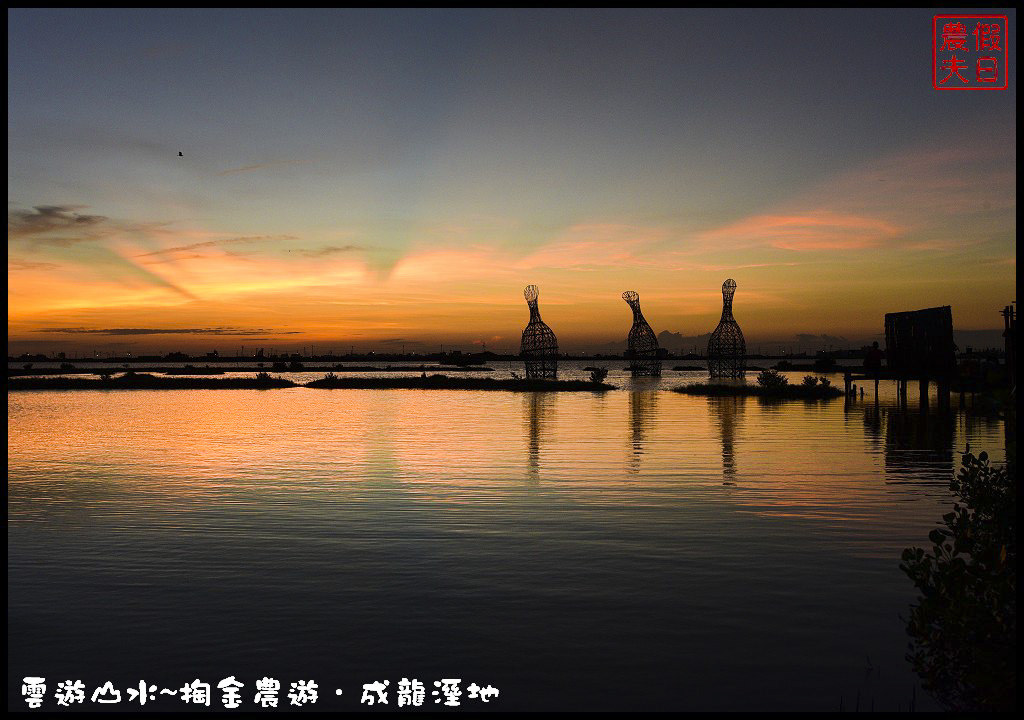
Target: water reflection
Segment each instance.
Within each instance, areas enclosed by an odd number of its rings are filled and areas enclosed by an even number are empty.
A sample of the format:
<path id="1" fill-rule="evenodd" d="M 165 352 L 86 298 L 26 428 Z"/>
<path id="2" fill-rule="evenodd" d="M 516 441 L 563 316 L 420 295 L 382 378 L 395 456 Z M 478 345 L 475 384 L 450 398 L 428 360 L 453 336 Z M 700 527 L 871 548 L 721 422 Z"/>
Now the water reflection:
<path id="1" fill-rule="evenodd" d="M 20 680 L 27 674 L 77 676 L 84 647 L 95 670 L 127 685 L 140 667 L 174 681 L 205 675 L 307 674 L 364 679 L 466 672 L 502 688 L 502 708 L 810 709 L 834 706 L 858 684 L 856 661 L 868 655 L 883 676 L 870 690 L 880 707 L 896 707 L 913 682 L 904 662 L 904 627 L 897 617 L 912 593 L 896 566 L 901 549 L 925 538 L 948 501 L 945 485 L 963 443 L 1000 455 L 1003 423 L 964 416 L 928 417 L 896 411 L 894 397 L 872 404 L 781 402 L 687 396 L 665 391 L 686 378 L 663 378 L 661 385 L 634 383 L 622 374 L 609 394 L 377 391 L 25 393 L 9 395 L 8 614 L 11 694 L 21 701 Z"/>
<path id="2" fill-rule="evenodd" d="M 527 471 L 527 477 L 532 483 L 540 480 L 540 455 L 542 440 L 545 433 L 545 426 L 548 421 L 548 416 L 553 412 L 554 393 L 532 392 L 524 394 L 525 418 L 524 422 L 526 429 L 528 453 Z"/>
<path id="3" fill-rule="evenodd" d="M 916 410 L 912 406 L 906 410 L 888 410 L 885 425 L 885 466 L 887 483 L 922 483 L 935 482 L 948 483 L 954 472 L 954 439 L 956 423 L 956 415 L 946 412 L 932 412 Z"/>
<path id="4" fill-rule="evenodd" d="M 708 397 L 708 409 L 710 417 L 716 422 L 721 440 L 722 467 L 723 485 L 735 485 L 736 467 L 734 444 L 737 427 L 740 423 L 744 409 L 745 398 L 739 397 Z"/>
<path id="5" fill-rule="evenodd" d="M 844 411 L 847 416 L 860 415 L 868 448 L 883 453 L 886 484 L 947 484 L 955 472 L 958 440 L 958 425 L 964 425 L 964 436 L 976 434 L 983 429 L 990 433 L 998 427 L 962 412 L 931 408 L 927 405 L 904 405 L 897 396 L 894 402 L 882 404 L 875 398 L 866 402 L 846 401 Z"/>
<path id="6" fill-rule="evenodd" d="M 869 443 L 869 447 L 876 452 L 883 447 L 883 413 L 876 399 L 874 402 L 863 406 L 862 418 L 865 435 Z"/>
<path id="7" fill-rule="evenodd" d="M 644 451 L 645 438 L 649 430 L 649 426 L 656 411 L 659 393 L 657 389 L 632 390 L 629 397 L 630 447 L 627 465 L 627 469 L 630 474 L 639 474 Z"/>
<path id="8" fill-rule="evenodd" d="M 392 489 L 396 490 L 400 487 L 401 463 L 396 444 L 399 435 L 396 431 L 395 422 L 399 411 L 394 395 L 382 394 L 380 403 L 375 409 L 373 421 L 364 428 L 360 444 L 363 448 L 363 456 L 362 463 L 368 484 L 378 490 Z"/>

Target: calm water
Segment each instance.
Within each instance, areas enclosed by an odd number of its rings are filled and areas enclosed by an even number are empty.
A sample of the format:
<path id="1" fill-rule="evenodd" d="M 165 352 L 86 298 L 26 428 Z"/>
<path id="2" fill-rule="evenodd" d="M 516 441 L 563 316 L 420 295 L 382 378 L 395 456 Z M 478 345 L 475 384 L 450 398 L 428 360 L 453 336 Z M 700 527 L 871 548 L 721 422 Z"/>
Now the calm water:
<path id="1" fill-rule="evenodd" d="M 20 678 L 45 675 L 51 688 L 64 678 L 135 687 L 141 679 L 172 689 L 198 677 L 210 683 L 233 674 L 254 691 L 257 678 L 315 679 L 322 689 L 317 709 L 357 710 L 362 683 L 406 677 L 426 682 L 451 676 L 501 689 L 493 708 L 837 709 L 843 707 L 906 708 L 917 683 L 905 662 L 903 622 L 914 589 L 897 568 L 902 547 L 921 543 L 949 502 L 946 486 L 966 442 L 1002 459 L 1003 425 L 957 412 L 947 416 L 895 410 L 891 395 L 854 405 L 689 397 L 669 392 L 687 373 L 632 384 L 613 363 L 610 381 L 625 388 L 608 394 L 345 390 L 20 392 L 9 394 L 8 656 L 10 704 L 21 707 Z M 179 700 L 160 699 L 155 709 L 183 709 Z M 918 709 L 932 707 L 918 688 Z"/>

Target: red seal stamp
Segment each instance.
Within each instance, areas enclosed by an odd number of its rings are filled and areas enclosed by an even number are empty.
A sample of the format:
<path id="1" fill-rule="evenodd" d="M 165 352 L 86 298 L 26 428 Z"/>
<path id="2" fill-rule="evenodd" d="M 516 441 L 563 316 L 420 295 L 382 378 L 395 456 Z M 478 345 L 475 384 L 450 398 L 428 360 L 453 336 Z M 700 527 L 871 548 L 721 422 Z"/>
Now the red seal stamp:
<path id="1" fill-rule="evenodd" d="M 1008 21 L 1005 15 L 968 15 L 936 15 L 933 20 L 933 88 L 941 90 L 959 90 L 1006 89 L 1008 85 Z"/>

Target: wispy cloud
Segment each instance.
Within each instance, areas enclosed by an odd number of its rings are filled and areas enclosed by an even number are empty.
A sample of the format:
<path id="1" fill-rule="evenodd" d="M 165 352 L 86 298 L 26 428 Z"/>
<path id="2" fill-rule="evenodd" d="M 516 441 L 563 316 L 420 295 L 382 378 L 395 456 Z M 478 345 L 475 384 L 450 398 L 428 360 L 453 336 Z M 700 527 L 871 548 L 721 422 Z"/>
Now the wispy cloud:
<path id="1" fill-rule="evenodd" d="M 349 253 L 366 249 L 361 246 L 355 245 L 346 245 L 344 246 L 327 246 L 311 249 L 297 249 L 293 252 L 309 257 L 317 258 L 331 255 Z"/>
<path id="2" fill-rule="evenodd" d="M 1006 231 L 1006 216 L 1016 208 L 1016 178 L 1013 154 L 986 147 L 921 148 L 876 158 L 829 178 L 782 203 L 770 212 L 756 214 L 698 234 L 696 240 L 707 248 L 724 247 L 762 247 L 793 251 L 852 251 L 877 248 L 948 252 L 962 249 L 967 243 L 980 244 Z"/>
<path id="3" fill-rule="evenodd" d="M 905 229 L 879 218 L 839 213 L 828 210 L 817 210 L 797 214 L 781 215 L 756 215 L 732 224 L 700 234 L 697 239 L 706 243 L 728 242 L 733 245 L 757 246 L 761 245 L 786 250 L 851 250 L 877 247 L 887 240 L 899 236 Z"/>
<path id="4" fill-rule="evenodd" d="M 47 262 L 22 260 L 14 258 L 8 258 L 8 271 L 15 271 L 38 270 L 51 270 L 60 267 L 59 264 Z"/>
<path id="5" fill-rule="evenodd" d="M 269 161 L 228 169 L 217 173 L 218 176 L 224 176 L 242 173 L 254 172 L 266 168 L 285 165 L 304 164 L 314 162 L 311 160 L 285 160 L 283 161 Z"/>
<path id="6" fill-rule="evenodd" d="M 413 248 L 396 263 L 390 276 L 392 280 L 448 281 L 454 278 L 464 279 L 480 277 L 497 278 L 537 270 L 570 270 L 584 272 L 601 269 L 657 267 L 662 261 L 664 252 L 675 251 L 671 244 L 682 237 L 676 228 L 595 222 L 575 224 L 555 233 L 549 240 L 525 252 L 509 247 L 497 247 L 487 242 L 486 238 L 456 237 L 453 242 L 423 244 Z"/>
<path id="7" fill-rule="evenodd" d="M 85 262 L 93 272 L 104 272 L 109 276 L 136 284 L 142 283 L 166 289 L 188 299 L 194 299 L 194 295 L 182 287 L 107 246 L 103 241 L 115 241 L 122 237 L 138 236 L 159 227 L 159 223 L 147 226 L 117 222 L 105 216 L 77 212 L 85 207 L 78 205 L 39 205 L 30 210 L 8 209 L 8 230 L 9 246 L 12 241 L 29 251 L 50 248 L 57 254 L 61 252 L 79 262 Z"/>
<path id="8" fill-rule="evenodd" d="M 223 327 L 197 328 L 116 328 L 96 329 L 80 327 L 64 327 L 62 328 L 48 328 L 37 330 L 42 333 L 81 334 L 115 336 L 138 335 L 164 335 L 175 334 L 200 335 L 243 336 L 302 334 L 298 331 L 278 331 L 267 329 L 254 329 Z"/>
<path id="9" fill-rule="evenodd" d="M 31 210 L 8 210 L 8 239 L 37 239 L 50 236 L 54 233 L 74 233 L 63 241 L 69 244 L 97 238 L 95 229 L 107 222 L 108 218 L 98 215 L 76 213 L 85 206 L 72 205 L 52 206 L 34 206 Z"/>
<path id="10" fill-rule="evenodd" d="M 647 265 L 652 262 L 651 251 L 672 237 L 672 230 L 668 228 L 612 223 L 580 223 L 569 227 L 547 244 L 515 262 L 516 267 L 527 269 L 539 267 L 550 268 L 613 267 Z"/>
<path id="11" fill-rule="evenodd" d="M 230 237 L 177 246 L 140 254 L 134 257 L 150 257 L 177 254 L 204 248 L 210 248 L 241 243 L 245 244 L 263 242 L 278 242 L 298 239 L 289 235 L 277 235 L 275 236 L 252 236 Z M 203 257 L 195 254 L 189 257 Z"/>

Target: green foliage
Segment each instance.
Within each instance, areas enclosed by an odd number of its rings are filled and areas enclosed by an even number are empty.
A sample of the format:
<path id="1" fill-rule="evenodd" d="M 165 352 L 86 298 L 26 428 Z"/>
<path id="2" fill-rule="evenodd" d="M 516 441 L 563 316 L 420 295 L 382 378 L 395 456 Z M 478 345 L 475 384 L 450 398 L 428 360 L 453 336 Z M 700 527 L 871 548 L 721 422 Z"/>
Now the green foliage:
<path id="1" fill-rule="evenodd" d="M 608 368 L 596 368 L 590 372 L 590 381 L 596 383 L 600 383 L 604 381 L 608 374 Z"/>
<path id="2" fill-rule="evenodd" d="M 758 384 L 763 388 L 771 390 L 785 388 L 788 384 L 788 379 L 778 371 L 773 369 L 767 369 L 760 372 L 757 379 Z"/>
<path id="3" fill-rule="evenodd" d="M 926 688 L 945 708 L 958 711 L 986 711 L 1013 710 L 1016 700 L 1016 476 L 1005 467 L 992 467 L 985 452 L 976 457 L 968 451 L 962 458 L 962 468 L 949 486 L 957 498 L 952 511 L 943 516 L 941 526 L 929 532 L 930 551 L 916 547 L 903 550 L 901 567 L 922 594 L 912 608 L 907 628 L 910 639 L 908 657 Z"/>

